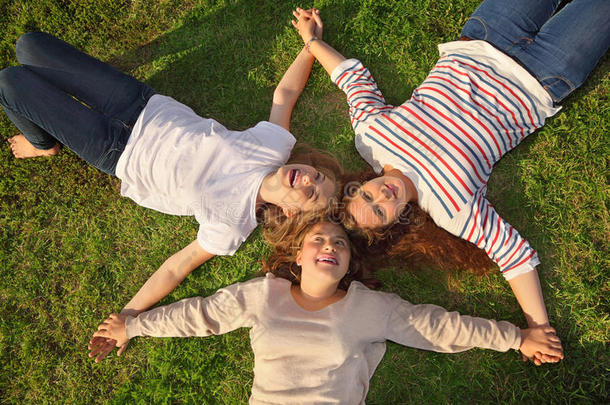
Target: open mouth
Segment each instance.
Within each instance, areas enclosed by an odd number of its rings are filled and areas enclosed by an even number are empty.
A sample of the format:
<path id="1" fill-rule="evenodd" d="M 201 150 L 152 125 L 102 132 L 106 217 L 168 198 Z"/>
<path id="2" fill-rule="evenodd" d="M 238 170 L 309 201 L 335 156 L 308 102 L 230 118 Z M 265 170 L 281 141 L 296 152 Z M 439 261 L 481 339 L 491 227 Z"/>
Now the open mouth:
<path id="1" fill-rule="evenodd" d="M 394 197 L 395 198 L 397 198 L 397 191 L 395 186 L 387 184 L 384 185 L 390 190 Z"/>
<path id="2" fill-rule="evenodd" d="M 324 255 L 317 258 L 316 261 L 317 262 L 325 263 L 333 265 L 338 265 L 338 261 L 337 260 L 334 256 L 330 255 Z"/>
<path id="3" fill-rule="evenodd" d="M 289 181 L 290 187 L 294 187 L 300 177 L 300 173 L 301 174 L 299 169 L 292 169 L 289 174 Z"/>

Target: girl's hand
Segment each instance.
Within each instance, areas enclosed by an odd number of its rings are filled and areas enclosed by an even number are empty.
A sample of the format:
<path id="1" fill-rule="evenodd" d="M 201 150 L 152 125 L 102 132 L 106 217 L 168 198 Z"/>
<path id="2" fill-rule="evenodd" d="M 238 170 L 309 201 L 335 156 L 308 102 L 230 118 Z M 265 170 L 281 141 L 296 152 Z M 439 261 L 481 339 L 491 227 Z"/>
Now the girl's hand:
<path id="1" fill-rule="evenodd" d="M 129 340 L 126 334 L 126 329 L 125 325 L 126 315 L 116 314 L 111 314 L 103 323 L 98 326 L 98 330 L 94 333 L 92 341 L 96 338 L 105 338 L 107 342 L 106 345 L 113 340 L 116 347 L 121 347 L 127 344 Z"/>
<path id="2" fill-rule="evenodd" d="M 298 7 L 292 14 L 297 18 L 297 21 L 293 20 L 291 21 L 294 27 L 298 30 L 299 34 L 305 43 L 309 42 L 312 37 L 322 38 L 323 28 L 323 24 L 317 9 L 304 10 Z"/>
<path id="3" fill-rule="evenodd" d="M 520 350 L 524 357 L 530 359 L 538 366 L 545 362 L 555 363 L 564 358 L 560 340 L 556 335 L 555 330 L 549 326 L 540 326 L 535 328 L 521 329 L 521 343 Z"/>
<path id="4" fill-rule="evenodd" d="M 110 353 L 116 346 L 116 340 L 99 337 L 93 337 L 89 342 L 88 349 L 90 350 L 89 357 L 96 357 L 94 362 L 98 363 Z M 124 352 L 128 345 L 128 343 L 126 343 L 120 347 L 117 352 L 117 356 L 120 356 Z"/>
<path id="5" fill-rule="evenodd" d="M 312 13 L 312 17 L 316 23 L 316 27 L 314 32 L 315 36 L 319 39 L 323 39 L 323 23 L 321 19 L 319 10 L 315 8 L 314 8 L 310 10 Z"/>

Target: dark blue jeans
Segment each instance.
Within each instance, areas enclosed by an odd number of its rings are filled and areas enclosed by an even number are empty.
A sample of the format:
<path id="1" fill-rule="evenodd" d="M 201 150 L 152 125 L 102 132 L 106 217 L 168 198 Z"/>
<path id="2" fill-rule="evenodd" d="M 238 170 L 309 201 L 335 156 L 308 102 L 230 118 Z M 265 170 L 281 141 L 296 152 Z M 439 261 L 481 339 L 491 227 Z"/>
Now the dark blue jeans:
<path id="1" fill-rule="evenodd" d="M 522 64 L 541 84 L 551 96 L 554 102 L 559 102 L 581 85 L 610 46 L 610 0 L 573 0 L 560 10 L 555 12 L 562 0 L 485 0 L 475 11 L 464 26 L 461 35 L 473 39 L 479 39 L 487 41 Z"/>
<path id="2" fill-rule="evenodd" d="M 76 49 L 65 42 L 45 33 L 33 32 L 22 35 L 17 42 L 16 49 L 17 59 L 23 66 L 10 67 L 0 71 L 0 103 L 11 121 L 36 148 L 49 149 L 59 142 L 66 146 L 90 164 L 107 173 L 114 175 L 117 162 L 125 146 L 135 122 L 154 90 L 147 85 Z"/>

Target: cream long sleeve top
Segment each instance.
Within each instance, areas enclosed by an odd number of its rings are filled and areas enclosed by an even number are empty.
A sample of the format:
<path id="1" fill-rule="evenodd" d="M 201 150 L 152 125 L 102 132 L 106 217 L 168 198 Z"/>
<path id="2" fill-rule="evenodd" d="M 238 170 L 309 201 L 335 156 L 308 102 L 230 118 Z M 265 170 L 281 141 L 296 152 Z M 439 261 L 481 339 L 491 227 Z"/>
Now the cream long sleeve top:
<path id="1" fill-rule="evenodd" d="M 306 311 L 295 302 L 290 292 L 291 282 L 269 275 L 226 287 L 211 296 L 190 298 L 140 314 L 137 318 L 128 317 L 126 323 L 127 337 L 143 336 L 172 337 L 205 336 L 226 333 L 241 327 L 250 327 L 250 339 L 255 358 L 253 383 L 250 404 L 316 404 L 325 403 L 348 404 L 364 404 L 369 386 L 369 381 L 385 352 L 387 339 L 414 348 L 450 353 L 458 352 L 478 347 L 502 351 L 520 348 L 520 329 L 510 323 L 460 315 L 434 305 L 414 305 L 393 294 L 370 290 L 358 282 L 352 282 L 345 298 L 318 311 Z"/>

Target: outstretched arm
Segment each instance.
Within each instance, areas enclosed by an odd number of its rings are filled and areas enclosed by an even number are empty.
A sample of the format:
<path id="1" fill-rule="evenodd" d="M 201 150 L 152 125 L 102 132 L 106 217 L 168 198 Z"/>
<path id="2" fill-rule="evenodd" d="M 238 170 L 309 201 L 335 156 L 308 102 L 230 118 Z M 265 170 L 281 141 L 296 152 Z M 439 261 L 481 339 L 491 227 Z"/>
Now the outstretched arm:
<path id="1" fill-rule="evenodd" d="M 546 310 L 539 279 L 537 271 L 535 270 L 516 276 L 508 281 L 525 315 L 529 327 L 549 325 L 548 315 Z"/>
<path id="2" fill-rule="evenodd" d="M 462 231 L 456 235 L 469 241 L 484 250 L 491 259 L 498 264 L 502 273 L 509 283 L 525 315 L 529 327 L 548 325 L 549 323 L 538 275 L 535 266 L 539 263 L 536 253 L 525 239 L 509 224 L 500 217 L 493 206 L 481 195 L 473 204 L 468 219 L 462 227 Z M 540 359 L 544 362 L 555 362 L 559 359 L 550 357 L 545 352 Z"/>
<path id="3" fill-rule="evenodd" d="M 400 344 L 416 348 L 446 353 L 455 353 L 468 350 L 475 347 L 503 351 L 511 349 L 518 349 L 520 345 L 520 330 L 514 325 L 505 321 L 497 321 L 481 318 L 462 315 L 457 312 L 450 312 L 441 307 L 430 304 L 414 305 L 397 297 L 393 297 L 395 304 L 389 316 L 386 329 L 387 333 L 386 338 Z"/>
<path id="4" fill-rule="evenodd" d="M 289 126 L 293 109 L 309 77 L 315 59 L 303 48 L 285 73 L 275 90 L 270 115 L 269 121 L 282 127 L 289 131 Z"/>
<path id="5" fill-rule="evenodd" d="M 547 313 L 537 271 L 535 269 L 529 272 L 521 274 L 509 280 L 509 284 L 523 311 L 530 328 L 541 327 L 550 327 Z M 545 351 L 544 348 L 537 352 L 533 358 L 524 354 L 524 358 L 533 359 L 537 366 L 541 363 L 555 363 L 564 357 L 553 354 L 553 351 Z M 561 349 L 561 343 L 557 337 L 558 344 Z"/>
<path id="6" fill-rule="evenodd" d="M 511 349 L 519 349 L 524 357 L 533 360 L 536 365 L 541 365 L 544 361 L 540 359 L 541 353 L 545 353 L 552 357 L 547 362 L 558 362 L 563 356 L 561 343 L 553 328 L 549 326 L 541 326 L 528 329 L 520 329 L 507 321 L 498 321 L 462 315 L 456 312 L 448 312 L 444 308 L 428 304 L 414 305 L 397 297 L 393 298 L 396 302 L 388 320 L 386 338 L 401 344 L 422 349 L 448 353 L 460 352 L 475 347 L 504 351 Z"/>
<path id="7" fill-rule="evenodd" d="M 262 294 L 260 288 L 265 279 L 261 278 L 244 283 L 237 283 L 221 289 L 209 297 L 197 297 L 189 298 L 144 312 L 135 317 L 119 314 L 111 314 L 98 328 L 94 335 L 94 339 L 102 339 L 114 343 L 117 347 L 124 346 L 132 337 L 139 336 L 174 337 L 205 336 L 223 334 L 241 327 L 251 327 L 254 323 L 254 315 L 257 310 Z"/>
<path id="8" fill-rule="evenodd" d="M 120 314 L 123 316 L 135 316 L 149 308 L 173 291 L 193 270 L 214 256 L 214 255 L 204 250 L 196 240 L 187 246 L 167 259 L 156 272 L 152 275 L 123 309 Z M 89 344 L 90 353 L 88 357 L 96 357 L 96 362 L 98 362 L 108 355 L 113 349 L 117 342 L 94 335 Z M 119 347 L 117 355 L 121 355 L 126 348 L 127 343 L 116 346 Z"/>
<path id="9" fill-rule="evenodd" d="M 284 74 L 274 92 L 273 102 L 270 114 L 269 121 L 283 127 L 288 130 L 293 109 L 305 86 L 309 77 L 315 59 L 313 55 L 304 47 Z M 320 20 L 320 25 L 314 25 L 313 29 L 316 37 L 322 38 L 323 28 Z"/>
<path id="10" fill-rule="evenodd" d="M 136 294 L 122 310 L 121 314 L 134 316 L 154 305 L 170 293 L 196 268 L 214 256 L 214 255 L 204 250 L 196 239 L 184 248 L 167 259 L 161 266 L 145 283 Z"/>
<path id="11" fill-rule="evenodd" d="M 358 60 L 352 59 L 348 60 L 342 55 L 329 45 L 319 39 L 314 32 L 314 26 L 322 24 L 319 13 L 316 9 L 312 11 L 298 9 L 292 13 L 298 20 L 291 23 L 295 26 L 309 51 L 323 66 L 328 73 L 332 81 L 346 94 L 351 122 L 355 130 L 360 123 L 364 122 L 370 117 L 386 109 L 394 109 L 386 104 L 382 94 L 370 73 Z"/>

